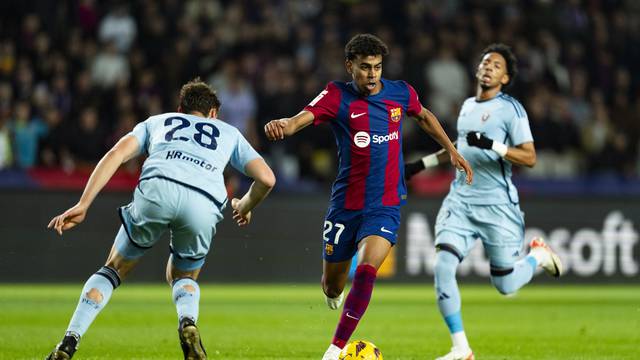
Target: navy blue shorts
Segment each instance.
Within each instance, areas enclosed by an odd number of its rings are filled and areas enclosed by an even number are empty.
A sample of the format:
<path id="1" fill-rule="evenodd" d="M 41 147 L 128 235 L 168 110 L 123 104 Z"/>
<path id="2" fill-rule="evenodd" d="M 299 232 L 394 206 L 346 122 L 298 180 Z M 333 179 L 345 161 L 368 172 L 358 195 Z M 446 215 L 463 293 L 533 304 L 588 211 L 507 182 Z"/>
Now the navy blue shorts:
<path id="1" fill-rule="evenodd" d="M 341 262 L 352 258 L 357 251 L 359 241 L 368 236 L 373 235 L 381 236 L 390 242 L 392 246 L 396 244 L 400 221 L 400 207 L 380 207 L 380 208 L 361 210 L 350 210 L 338 208 L 329 208 L 324 222 L 323 239 L 323 258 L 328 262 Z"/>

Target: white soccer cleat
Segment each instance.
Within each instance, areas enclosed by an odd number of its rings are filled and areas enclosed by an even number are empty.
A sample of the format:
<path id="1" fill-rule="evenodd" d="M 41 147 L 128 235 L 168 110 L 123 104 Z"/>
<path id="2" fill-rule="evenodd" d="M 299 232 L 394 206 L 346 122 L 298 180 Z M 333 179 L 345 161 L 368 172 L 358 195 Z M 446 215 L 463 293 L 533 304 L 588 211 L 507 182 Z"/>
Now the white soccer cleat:
<path id="1" fill-rule="evenodd" d="M 439 357 L 435 360 L 474 360 L 475 358 L 473 353 L 471 349 L 469 348 L 463 349 L 455 347 L 452 347 L 450 352 L 442 357 Z"/>
<path id="2" fill-rule="evenodd" d="M 325 295 L 327 304 L 330 309 L 335 310 L 339 309 L 343 302 L 344 298 L 344 290 L 339 296 L 335 298 L 331 298 Z"/>
<path id="3" fill-rule="evenodd" d="M 340 352 L 343 350 L 333 344 L 332 343 L 326 351 L 322 358 L 322 360 L 338 360 L 339 358 Z"/>
<path id="4" fill-rule="evenodd" d="M 534 256 L 538 259 L 542 259 L 540 262 L 541 267 L 551 276 L 558 277 L 562 275 L 563 271 L 563 267 L 561 261 L 559 257 L 549 246 L 541 237 L 534 237 L 529 244 L 531 253 L 537 252 L 539 256 Z"/>

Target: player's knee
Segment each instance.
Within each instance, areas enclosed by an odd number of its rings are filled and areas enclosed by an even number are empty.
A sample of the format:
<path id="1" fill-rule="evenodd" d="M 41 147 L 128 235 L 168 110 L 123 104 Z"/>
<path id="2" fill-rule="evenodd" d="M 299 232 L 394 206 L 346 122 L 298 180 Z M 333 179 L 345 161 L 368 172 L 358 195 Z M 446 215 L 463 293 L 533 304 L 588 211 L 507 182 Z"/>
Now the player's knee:
<path id="1" fill-rule="evenodd" d="M 88 299 L 97 304 L 100 304 L 103 300 L 103 295 L 99 290 L 95 288 L 91 288 L 85 295 L 87 299 Z"/>
<path id="2" fill-rule="evenodd" d="M 447 252 L 439 251 L 436 257 L 436 261 L 434 267 L 434 274 L 436 282 L 439 283 L 455 280 L 455 275 L 457 267 L 459 260 L 453 255 Z"/>

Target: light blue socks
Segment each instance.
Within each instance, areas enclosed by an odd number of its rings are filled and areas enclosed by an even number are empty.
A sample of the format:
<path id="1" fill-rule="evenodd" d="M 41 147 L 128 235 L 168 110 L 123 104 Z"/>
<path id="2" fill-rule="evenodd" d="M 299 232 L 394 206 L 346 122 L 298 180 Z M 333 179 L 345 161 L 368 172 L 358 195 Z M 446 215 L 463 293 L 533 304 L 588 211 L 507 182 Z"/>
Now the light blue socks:
<path id="1" fill-rule="evenodd" d="M 183 278 L 173 282 L 173 299 L 177 312 L 179 321 L 186 317 L 191 318 L 194 322 L 197 322 L 199 311 L 200 288 L 195 280 L 188 278 Z"/>
<path id="2" fill-rule="evenodd" d="M 87 280 L 83 288 L 78 304 L 67 329 L 67 334 L 72 333 L 82 337 L 98 314 L 107 304 L 115 288 L 120 285 L 120 278 L 116 270 L 106 266 L 105 265 Z"/>
<path id="3" fill-rule="evenodd" d="M 460 260 L 454 255 L 446 251 L 437 251 L 435 267 L 434 266 L 435 283 L 438 307 L 451 333 L 463 331 L 463 327 L 460 309 L 461 309 L 461 300 L 456 278 L 456 270 Z"/>

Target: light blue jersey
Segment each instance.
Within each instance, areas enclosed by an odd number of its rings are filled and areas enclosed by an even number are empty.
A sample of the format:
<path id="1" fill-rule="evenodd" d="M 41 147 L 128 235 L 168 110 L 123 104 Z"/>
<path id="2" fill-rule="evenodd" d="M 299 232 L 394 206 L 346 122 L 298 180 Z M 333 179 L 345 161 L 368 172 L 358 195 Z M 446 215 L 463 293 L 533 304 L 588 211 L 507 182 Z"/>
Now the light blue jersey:
<path id="1" fill-rule="evenodd" d="M 154 116 L 137 125 L 129 135 L 135 136 L 140 144 L 140 153 L 147 153 L 148 157 L 143 166 L 139 183 L 134 192 L 132 202 L 119 210 L 122 225 L 115 239 L 115 247 L 119 254 L 130 260 L 138 259 L 159 240 L 163 233 L 170 231 L 171 262 L 180 270 L 189 271 L 202 267 L 216 231 L 216 224 L 223 219 L 222 211 L 226 202 L 227 195 L 223 177 L 223 170 L 228 163 L 243 173 L 247 163 L 260 157 L 236 128 L 219 120 L 203 118 L 181 113 L 166 113 Z"/>
<path id="2" fill-rule="evenodd" d="M 143 165 L 140 180 L 159 177 L 176 182 L 203 193 L 212 199 L 220 209 L 226 204 L 227 195 L 223 175 L 224 168 L 229 163 L 240 172 L 245 173 L 245 167 L 248 162 L 261 157 L 236 128 L 219 120 L 206 118 L 180 113 L 166 113 L 150 117 L 136 126 L 130 134 L 136 137 L 141 145 L 140 153 L 147 153 L 148 157 Z"/>
<path id="3" fill-rule="evenodd" d="M 474 172 L 474 178 L 471 186 L 465 184 L 465 172 L 457 172 L 455 180 L 451 184 L 449 196 L 465 203 L 480 205 L 493 205 L 510 203 L 515 204 L 519 202 L 517 190 L 511 181 L 512 171 L 511 163 L 503 159 L 493 150 L 486 150 L 467 145 L 466 136 L 469 131 L 477 131 L 483 133 L 490 139 L 501 142 L 510 147 L 533 141 L 527 115 L 521 104 L 515 99 L 503 93 L 499 93 L 494 98 L 484 101 L 477 101 L 475 97 L 469 98 L 464 102 L 459 114 L 457 126 L 458 136 L 457 148 L 460 153 L 470 164 Z"/>

